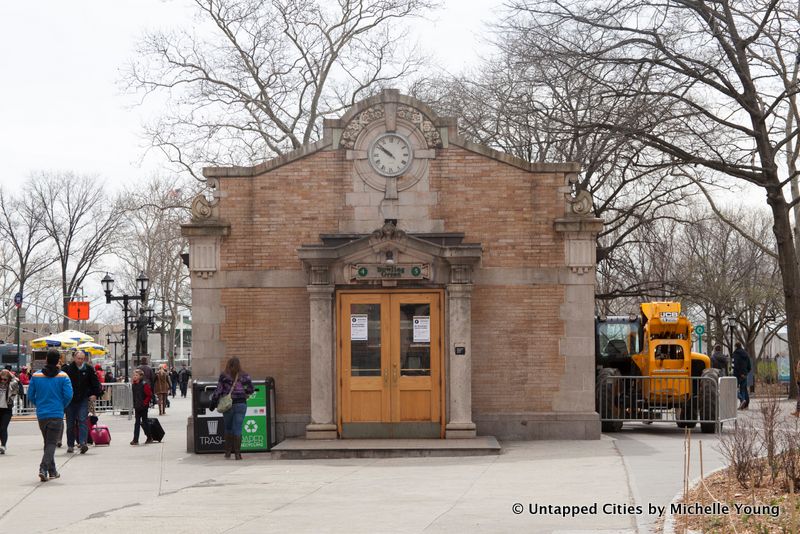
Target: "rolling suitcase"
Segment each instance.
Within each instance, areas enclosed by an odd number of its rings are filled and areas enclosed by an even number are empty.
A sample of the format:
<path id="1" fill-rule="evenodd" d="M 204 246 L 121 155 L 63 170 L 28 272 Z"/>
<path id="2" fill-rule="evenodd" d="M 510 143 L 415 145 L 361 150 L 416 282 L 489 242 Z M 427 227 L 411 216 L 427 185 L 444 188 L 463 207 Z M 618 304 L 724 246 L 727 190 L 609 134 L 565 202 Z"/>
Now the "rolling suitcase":
<path id="1" fill-rule="evenodd" d="M 161 442 L 165 436 L 165 432 L 159 422 L 157 418 L 148 418 L 148 423 L 150 431 L 150 436 L 154 441 Z"/>
<path id="2" fill-rule="evenodd" d="M 95 445 L 96 446 L 110 445 L 111 438 L 110 435 L 110 429 L 106 426 L 99 426 L 95 425 L 90 432 L 90 434 Z"/>

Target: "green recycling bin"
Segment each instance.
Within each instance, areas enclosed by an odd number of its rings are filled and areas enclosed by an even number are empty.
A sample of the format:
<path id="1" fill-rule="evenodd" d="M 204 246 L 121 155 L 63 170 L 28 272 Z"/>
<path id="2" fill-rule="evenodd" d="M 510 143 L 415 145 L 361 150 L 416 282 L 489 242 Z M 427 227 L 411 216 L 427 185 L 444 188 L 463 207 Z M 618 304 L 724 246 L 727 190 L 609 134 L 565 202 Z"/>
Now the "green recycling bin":
<path id="1" fill-rule="evenodd" d="M 275 415 L 275 382 L 271 376 L 263 380 L 253 380 L 254 393 L 247 399 L 247 408 L 242 429 L 241 450 L 250 452 L 269 451 L 277 442 Z M 223 416 L 215 410 L 211 410 L 211 396 L 216 388 L 216 381 L 197 380 L 194 384 L 193 401 L 194 452 L 199 454 L 208 453 L 222 453 L 224 448 L 223 443 L 224 429 Z"/>

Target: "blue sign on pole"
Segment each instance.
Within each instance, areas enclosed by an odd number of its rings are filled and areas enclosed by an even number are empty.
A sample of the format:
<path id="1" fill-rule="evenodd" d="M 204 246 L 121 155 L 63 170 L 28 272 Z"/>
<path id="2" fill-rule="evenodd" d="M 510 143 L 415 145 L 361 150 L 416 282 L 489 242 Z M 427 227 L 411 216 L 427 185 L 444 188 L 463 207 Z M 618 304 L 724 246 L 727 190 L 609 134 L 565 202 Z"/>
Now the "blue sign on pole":
<path id="1" fill-rule="evenodd" d="M 788 355 L 781 355 L 776 358 L 777 369 L 778 373 L 778 378 L 780 382 L 789 382 L 790 378 L 790 363 Z"/>
<path id="2" fill-rule="evenodd" d="M 22 294 L 21 292 L 17 292 L 14 297 L 14 302 L 17 308 L 20 308 L 22 304 L 23 298 Z"/>

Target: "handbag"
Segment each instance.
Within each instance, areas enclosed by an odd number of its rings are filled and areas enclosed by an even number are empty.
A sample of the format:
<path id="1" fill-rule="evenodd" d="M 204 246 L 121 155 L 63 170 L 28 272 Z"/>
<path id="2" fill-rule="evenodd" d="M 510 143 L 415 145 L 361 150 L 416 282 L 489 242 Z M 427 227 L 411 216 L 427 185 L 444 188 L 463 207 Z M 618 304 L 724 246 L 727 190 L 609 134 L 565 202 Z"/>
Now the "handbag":
<path id="1" fill-rule="evenodd" d="M 223 413 L 229 410 L 232 406 L 232 393 L 236 383 L 238 379 L 238 373 L 232 383 L 231 390 L 229 393 L 219 398 L 217 405 L 216 412 Z"/>

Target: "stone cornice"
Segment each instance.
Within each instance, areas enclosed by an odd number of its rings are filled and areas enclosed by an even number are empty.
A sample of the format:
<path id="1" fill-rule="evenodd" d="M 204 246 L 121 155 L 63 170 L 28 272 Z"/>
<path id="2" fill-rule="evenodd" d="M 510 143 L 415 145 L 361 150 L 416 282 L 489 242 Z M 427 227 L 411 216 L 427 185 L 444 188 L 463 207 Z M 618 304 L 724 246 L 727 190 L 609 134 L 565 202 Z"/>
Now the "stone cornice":
<path id="1" fill-rule="evenodd" d="M 445 149 L 451 144 L 469 151 L 532 173 L 543 172 L 555 172 L 572 173 L 580 172 L 581 167 L 579 163 L 532 163 L 469 140 L 465 137 L 457 133 L 457 119 L 450 117 L 439 117 L 430 106 L 413 97 L 401 94 L 395 89 L 385 89 L 380 93 L 355 103 L 340 119 L 323 119 L 323 138 L 316 142 L 307 144 L 297 149 L 254 166 L 205 167 L 202 174 L 207 178 L 232 177 L 250 177 L 265 173 L 323 150 L 340 148 L 339 141 L 343 130 L 354 117 L 373 106 L 381 104 L 403 104 L 414 108 L 422 113 L 435 127 L 442 137 Z"/>
<path id="2" fill-rule="evenodd" d="M 181 235 L 188 238 L 199 237 L 225 237 L 229 235 L 231 226 L 229 222 L 218 220 L 213 220 L 204 222 L 193 222 L 181 224 Z"/>
<path id="3" fill-rule="evenodd" d="M 316 142 L 307 144 L 297 149 L 277 157 L 254 166 L 207 167 L 203 168 L 203 174 L 206 178 L 219 177 L 252 177 L 278 168 L 285 165 L 316 153 L 328 147 L 333 145 L 333 139 L 324 135 L 322 139 Z"/>
<path id="4" fill-rule="evenodd" d="M 554 229 L 558 232 L 562 232 L 564 233 L 571 232 L 592 234 L 594 235 L 599 233 L 603 229 L 604 223 L 603 219 L 592 217 L 567 217 L 554 220 Z"/>
<path id="5" fill-rule="evenodd" d="M 356 103 L 339 119 L 325 119 L 323 123 L 324 132 L 327 133 L 332 129 L 341 128 L 345 128 L 350 121 L 358 114 L 371 107 L 380 104 L 389 104 L 394 103 L 407 105 L 416 109 L 423 113 L 437 128 L 452 128 L 452 132 L 455 133 L 457 122 L 455 118 L 449 117 L 440 117 L 434 112 L 432 108 L 423 102 L 413 97 L 401 94 L 397 89 L 385 89 L 379 93 Z"/>
<path id="6" fill-rule="evenodd" d="M 478 143 L 469 140 L 464 136 L 459 134 L 450 136 L 449 143 L 469 151 L 521 169 L 533 173 L 545 173 L 556 172 L 571 173 L 580 172 L 581 168 L 580 164 L 575 162 L 559 163 L 545 163 L 531 162 L 499 151 Z"/>

